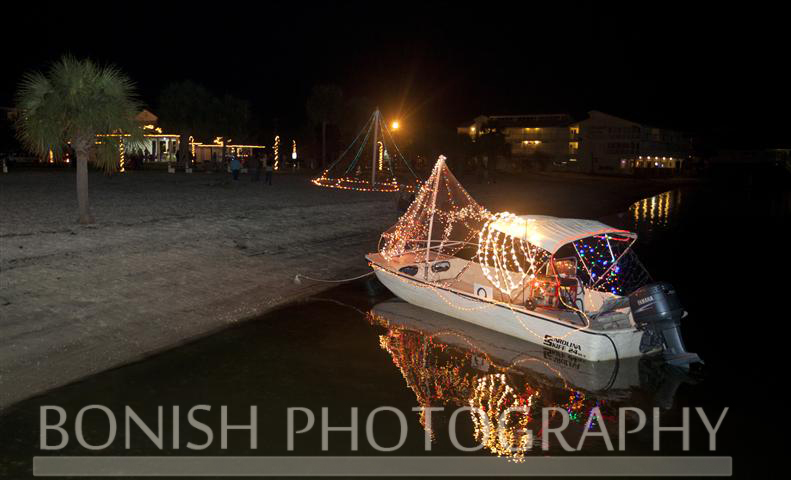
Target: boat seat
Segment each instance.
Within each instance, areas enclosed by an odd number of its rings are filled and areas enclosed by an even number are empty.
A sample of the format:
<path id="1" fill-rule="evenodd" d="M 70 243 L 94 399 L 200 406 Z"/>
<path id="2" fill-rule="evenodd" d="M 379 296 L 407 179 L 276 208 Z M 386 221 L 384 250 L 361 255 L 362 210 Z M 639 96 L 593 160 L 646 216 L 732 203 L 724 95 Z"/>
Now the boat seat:
<path id="1" fill-rule="evenodd" d="M 601 307 L 596 311 L 589 313 L 589 316 L 593 317 L 601 315 L 617 310 L 629 307 L 630 305 L 629 298 L 625 296 L 618 296 L 605 299 Z"/>
<path id="2" fill-rule="evenodd" d="M 612 297 L 606 299 L 600 308 L 596 311 L 589 314 L 588 316 L 591 323 L 591 328 L 598 330 L 611 330 L 627 328 L 631 327 L 631 322 L 629 316 L 620 310 L 629 307 L 629 297 Z"/>
<path id="3" fill-rule="evenodd" d="M 625 329 L 631 327 L 631 323 L 628 315 L 618 311 L 609 311 L 598 315 L 589 317 L 591 323 L 590 328 L 596 330 L 612 330 Z"/>

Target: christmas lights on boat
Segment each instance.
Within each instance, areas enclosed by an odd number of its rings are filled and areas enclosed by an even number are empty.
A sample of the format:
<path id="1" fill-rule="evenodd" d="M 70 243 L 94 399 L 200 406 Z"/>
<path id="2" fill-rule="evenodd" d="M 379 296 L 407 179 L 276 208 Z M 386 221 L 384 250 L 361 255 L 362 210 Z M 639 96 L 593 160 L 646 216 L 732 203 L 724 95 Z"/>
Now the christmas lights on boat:
<path id="1" fill-rule="evenodd" d="M 563 218 L 540 215 L 518 215 L 508 212 L 492 213 L 476 203 L 447 168 L 445 157 L 440 156 L 428 180 L 424 182 L 406 212 L 395 225 L 381 235 L 379 250 L 366 256 L 379 280 L 395 294 L 407 302 L 590 361 L 610 360 L 662 353 L 668 362 L 682 366 L 701 361 L 696 354 L 686 352 L 678 327 L 685 312 L 673 287 L 665 282 L 654 282 L 633 251 L 637 234 L 592 220 Z"/>

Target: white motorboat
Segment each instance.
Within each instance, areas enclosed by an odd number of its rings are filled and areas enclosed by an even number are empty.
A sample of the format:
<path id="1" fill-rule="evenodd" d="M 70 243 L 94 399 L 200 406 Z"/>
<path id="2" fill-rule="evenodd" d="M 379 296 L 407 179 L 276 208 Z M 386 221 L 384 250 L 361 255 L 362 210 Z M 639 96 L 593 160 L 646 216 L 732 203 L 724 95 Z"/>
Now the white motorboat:
<path id="1" fill-rule="evenodd" d="M 379 251 L 366 256 L 379 280 L 393 293 L 409 303 L 590 361 L 601 361 L 663 353 L 668 362 L 682 366 L 701 361 L 697 355 L 686 352 L 678 328 L 682 317 L 686 316 L 675 289 L 666 282 L 654 283 L 631 249 L 638 235 L 593 220 L 571 219 L 537 215 L 516 215 L 505 212 L 493 214 L 477 204 L 458 182 L 440 157 L 429 178 L 423 185 L 412 204 L 396 225 L 382 235 Z"/>

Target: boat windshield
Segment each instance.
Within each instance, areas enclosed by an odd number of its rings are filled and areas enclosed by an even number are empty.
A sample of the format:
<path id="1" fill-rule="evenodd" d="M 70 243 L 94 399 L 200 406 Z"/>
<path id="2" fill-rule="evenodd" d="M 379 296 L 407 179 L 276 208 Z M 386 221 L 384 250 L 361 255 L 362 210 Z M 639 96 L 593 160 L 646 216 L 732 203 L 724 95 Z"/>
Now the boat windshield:
<path id="1" fill-rule="evenodd" d="M 652 281 L 650 275 L 632 249 L 633 239 L 615 234 L 602 234 L 588 237 L 571 242 L 561 247 L 555 255 L 555 258 L 571 257 L 577 260 L 576 276 L 582 286 L 586 288 L 621 296 L 627 295 L 642 286 Z"/>

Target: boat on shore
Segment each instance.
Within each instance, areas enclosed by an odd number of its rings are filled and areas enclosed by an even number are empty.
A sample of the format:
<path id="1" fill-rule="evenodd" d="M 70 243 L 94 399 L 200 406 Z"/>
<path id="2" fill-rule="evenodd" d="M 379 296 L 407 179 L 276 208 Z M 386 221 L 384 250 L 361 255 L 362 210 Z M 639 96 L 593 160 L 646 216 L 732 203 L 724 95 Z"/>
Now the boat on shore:
<path id="1" fill-rule="evenodd" d="M 444 157 L 440 157 L 430 176 L 398 223 L 382 235 L 379 251 L 366 256 L 378 279 L 394 294 L 409 303 L 592 362 L 661 354 L 669 363 L 683 367 L 701 361 L 697 354 L 686 352 L 679 330 L 680 321 L 686 314 L 674 288 L 668 282 L 655 282 L 631 249 L 638 235 L 594 220 L 559 218 L 541 215 L 515 215 L 507 212 L 491 213 L 474 201 L 448 169 Z"/>

